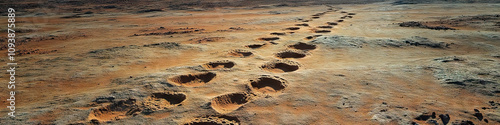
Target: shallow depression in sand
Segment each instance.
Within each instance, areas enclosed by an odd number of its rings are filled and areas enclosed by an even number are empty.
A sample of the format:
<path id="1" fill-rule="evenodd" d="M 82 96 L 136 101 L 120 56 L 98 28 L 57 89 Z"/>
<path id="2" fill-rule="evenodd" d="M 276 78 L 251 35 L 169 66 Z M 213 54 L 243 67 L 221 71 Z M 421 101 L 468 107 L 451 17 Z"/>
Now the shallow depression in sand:
<path id="1" fill-rule="evenodd" d="M 250 100 L 250 98 L 249 94 L 245 93 L 230 93 L 232 94 L 227 94 L 218 96 L 212 99 L 211 104 L 212 108 L 218 112 L 221 113 L 228 113 L 233 111 L 237 109 Z"/>
<path id="2" fill-rule="evenodd" d="M 205 67 L 207 69 L 215 69 L 230 68 L 234 67 L 236 64 L 234 62 L 227 60 L 224 60 L 222 61 L 209 62 L 209 63 L 203 65 L 203 67 Z"/>
<path id="3" fill-rule="evenodd" d="M 246 45 L 246 47 L 254 49 L 260 48 L 266 45 L 267 44 L 252 44 L 250 45 Z"/>
<path id="4" fill-rule="evenodd" d="M 287 86 L 287 82 L 282 78 L 275 76 L 262 76 L 258 78 L 253 80 L 250 80 L 250 87 L 254 90 L 261 93 L 275 93 L 284 90 Z"/>
<path id="5" fill-rule="evenodd" d="M 276 61 L 269 62 L 265 64 L 260 67 L 261 68 L 268 71 L 273 72 L 292 72 L 298 70 L 300 66 L 298 62 L 296 62 L 288 60 L 274 60 Z"/>
<path id="6" fill-rule="evenodd" d="M 111 121 L 117 120 L 129 117 L 142 110 L 135 104 L 137 100 L 133 99 L 129 99 L 127 100 L 123 100 L 115 102 L 111 104 L 91 111 L 88 118 L 91 122 L 95 123 Z"/>
<path id="7" fill-rule="evenodd" d="M 253 55 L 253 53 L 249 51 L 245 50 L 238 49 L 234 50 L 231 50 L 229 53 L 230 56 L 239 57 L 247 57 Z"/>
<path id="8" fill-rule="evenodd" d="M 278 37 L 262 37 L 264 38 L 259 38 L 259 40 L 267 41 L 271 41 L 281 39 Z"/>
<path id="9" fill-rule="evenodd" d="M 302 43 L 304 42 L 298 42 L 298 43 L 291 45 L 287 46 L 290 48 L 302 50 L 312 50 L 316 49 L 316 45 L 312 44 Z"/>
<path id="10" fill-rule="evenodd" d="M 286 28 L 286 30 L 299 30 L 301 28 L 299 27 L 290 27 Z"/>
<path id="11" fill-rule="evenodd" d="M 278 35 L 278 36 L 282 35 L 286 35 L 286 33 L 282 32 L 273 32 L 269 34 L 272 35 Z"/>
<path id="12" fill-rule="evenodd" d="M 306 56 L 306 53 L 299 51 L 286 50 L 275 54 L 277 56 L 275 57 L 284 58 L 302 58 Z"/>
<path id="13" fill-rule="evenodd" d="M 148 108 L 154 111 L 159 110 L 165 109 L 169 107 L 177 105 L 184 101 L 186 99 L 186 95 L 181 93 L 169 93 L 157 92 L 159 93 L 154 93 L 150 96 L 144 100 L 143 105 Z"/>
<path id="14" fill-rule="evenodd" d="M 328 30 L 316 30 L 313 32 L 318 33 L 328 33 L 332 31 Z"/>
<path id="15" fill-rule="evenodd" d="M 203 85 L 209 82 L 214 78 L 215 78 L 216 74 L 211 72 L 207 72 L 207 73 L 194 74 L 182 75 L 176 76 L 168 79 L 171 81 L 178 84 L 178 85 L 187 86 L 198 86 Z"/>
<path id="16" fill-rule="evenodd" d="M 327 28 L 325 29 L 334 28 L 331 26 L 319 26 L 316 28 Z"/>
<path id="17" fill-rule="evenodd" d="M 328 25 L 338 25 L 338 23 L 334 22 L 327 22 Z"/>
<path id="18" fill-rule="evenodd" d="M 309 26 L 309 24 L 305 23 L 301 23 L 303 24 L 295 24 L 295 26 Z"/>

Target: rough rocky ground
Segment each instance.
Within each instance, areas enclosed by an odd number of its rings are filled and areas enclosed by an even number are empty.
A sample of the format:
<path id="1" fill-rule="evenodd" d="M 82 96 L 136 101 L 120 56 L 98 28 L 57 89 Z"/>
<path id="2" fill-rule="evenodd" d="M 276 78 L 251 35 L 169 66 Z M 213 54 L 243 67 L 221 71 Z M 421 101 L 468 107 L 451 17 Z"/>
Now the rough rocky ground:
<path id="1" fill-rule="evenodd" d="M 500 4 L 492 3 L 464 3 L 430 4 L 425 2 L 409 3 L 387 2 L 360 4 L 345 4 L 314 2 L 306 2 L 279 4 L 262 3 L 246 6 L 224 3 L 211 4 L 191 2 L 181 3 L 159 3 L 148 6 L 137 3 L 137 8 L 127 6 L 131 3 L 114 4 L 104 3 L 97 5 L 74 2 L 62 2 L 53 5 L 61 9 L 42 9 L 47 13 L 35 13 L 39 5 L 27 3 L 18 5 L 34 8 L 22 10 L 16 20 L 19 32 L 18 79 L 16 99 L 16 118 L 0 117 L 0 124 L 255 124 L 472 124 L 500 124 L 500 61 L 500 38 L 498 17 Z M 1 105 L 7 105 L 8 89 L 1 87 Z M 428 27 L 401 27 L 403 22 L 420 22 Z M 450 27 L 456 30 L 434 30 L 428 26 Z M 7 83 L 8 74 L 2 74 L 0 78 L 1 83 Z M 6 115 L 8 110 L 3 107 L 0 112 Z M 3 54 L 0 63 L 8 62 Z M 160 7 L 164 4 L 177 6 Z M 0 52 L 7 53 L 3 46 Z"/>

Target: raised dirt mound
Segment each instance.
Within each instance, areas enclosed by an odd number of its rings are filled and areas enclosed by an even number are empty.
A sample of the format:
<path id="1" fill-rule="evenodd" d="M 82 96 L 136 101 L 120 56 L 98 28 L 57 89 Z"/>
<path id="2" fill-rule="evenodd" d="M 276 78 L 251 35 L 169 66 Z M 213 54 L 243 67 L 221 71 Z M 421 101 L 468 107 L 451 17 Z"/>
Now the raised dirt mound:
<path id="1" fill-rule="evenodd" d="M 209 116 L 197 118 L 193 119 L 195 120 L 189 121 L 190 122 L 183 124 L 186 125 L 239 125 L 240 123 L 238 122 L 240 122 L 236 117 L 232 117 L 223 115 L 221 116 L 217 116 L 219 117 L 213 116 Z"/>
<path id="2" fill-rule="evenodd" d="M 271 93 L 276 93 L 280 91 L 283 91 L 287 86 L 287 81 L 282 78 L 275 76 L 270 76 L 264 75 L 256 79 L 250 80 L 250 86 L 252 89 L 253 90 L 257 92 L 266 94 Z"/>
<path id="3" fill-rule="evenodd" d="M 228 113 L 238 109 L 240 107 L 250 101 L 250 95 L 247 93 L 231 93 L 229 94 L 221 95 L 216 97 L 212 99 L 211 104 L 212 108 L 218 112 L 221 113 Z"/>
<path id="4" fill-rule="evenodd" d="M 291 45 L 287 46 L 290 48 L 302 50 L 307 50 L 305 51 L 309 50 L 313 50 L 317 48 L 316 45 L 312 44 L 302 43 L 304 42 L 298 42 L 298 43 Z"/>
<path id="5" fill-rule="evenodd" d="M 302 58 L 306 56 L 307 54 L 305 52 L 293 50 L 286 50 L 275 54 L 277 56 L 275 57 L 282 58 Z"/>
<path id="6" fill-rule="evenodd" d="M 151 109 L 153 111 L 155 111 L 169 108 L 170 107 L 178 105 L 186 99 L 186 95 L 181 93 L 167 93 L 160 92 L 156 93 L 153 93 L 152 95 L 145 99 L 143 103 L 144 107 Z"/>
<path id="7" fill-rule="evenodd" d="M 91 111 L 88 118 L 91 122 L 95 123 L 113 121 L 129 117 L 133 115 L 136 115 L 136 113 L 141 111 L 141 110 L 137 104 L 136 106 L 136 100 L 134 99 L 129 99 L 127 100 L 123 100 L 115 102 L 111 104 Z"/>
<path id="8" fill-rule="evenodd" d="M 234 62 L 227 60 L 222 60 L 224 61 L 220 61 L 210 62 L 208 63 L 203 65 L 204 68 L 209 69 L 215 69 L 230 68 L 234 67 L 236 64 Z"/>
<path id="9" fill-rule="evenodd" d="M 235 49 L 237 50 L 231 50 L 229 53 L 230 56 L 239 57 L 247 57 L 253 55 L 253 53 L 249 51 L 240 49 Z"/>
<path id="10" fill-rule="evenodd" d="M 176 76 L 168 79 L 171 81 L 179 85 L 184 86 L 198 86 L 203 85 L 209 82 L 214 78 L 215 78 L 216 74 L 211 72 L 207 72 L 207 73 L 194 74 L 182 75 Z"/>
<path id="11" fill-rule="evenodd" d="M 260 67 L 261 68 L 268 71 L 273 72 L 291 72 L 295 71 L 299 69 L 300 65 L 298 62 L 287 60 L 274 60 L 276 61 L 272 61 L 265 64 Z"/>

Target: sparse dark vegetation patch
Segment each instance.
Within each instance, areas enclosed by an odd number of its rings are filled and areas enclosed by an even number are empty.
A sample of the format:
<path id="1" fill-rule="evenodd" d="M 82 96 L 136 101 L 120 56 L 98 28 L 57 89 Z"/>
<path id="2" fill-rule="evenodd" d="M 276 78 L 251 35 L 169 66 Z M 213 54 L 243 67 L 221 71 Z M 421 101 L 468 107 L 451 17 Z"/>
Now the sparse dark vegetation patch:
<path id="1" fill-rule="evenodd" d="M 404 42 L 405 43 L 414 46 L 424 46 L 434 48 L 446 48 L 451 44 L 449 44 L 442 42 L 436 42 L 424 37 L 415 36 L 408 39 L 403 40 Z"/>
<path id="2" fill-rule="evenodd" d="M 456 30 L 456 29 L 444 26 L 428 26 L 421 23 L 419 22 L 412 21 L 408 22 L 404 22 L 399 24 L 399 26 L 404 27 L 415 27 L 424 28 L 436 30 Z"/>

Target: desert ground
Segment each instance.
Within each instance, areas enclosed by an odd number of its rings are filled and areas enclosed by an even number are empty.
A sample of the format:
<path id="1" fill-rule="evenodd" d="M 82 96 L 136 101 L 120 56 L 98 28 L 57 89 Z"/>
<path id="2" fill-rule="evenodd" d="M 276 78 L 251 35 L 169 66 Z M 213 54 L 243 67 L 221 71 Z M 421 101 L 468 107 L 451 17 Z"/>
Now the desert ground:
<path id="1" fill-rule="evenodd" d="M 186 125 L 211 124 L 272 125 L 276 124 L 293 125 L 324 125 L 419 124 L 423 125 L 480 124 L 500 124 L 500 8 L 500 3 L 496 1 L 370 1 L 310 1 L 280 2 L 275 0 L 265 1 L 239 1 L 185 2 L 167 1 L 130 1 L 121 3 L 90 1 L 54 1 L 45 3 L 38 1 L 1 1 L 2 21 L 0 25 L 7 26 L 6 9 L 11 5 L 16 11 L 16 106 L 16 118 L 8 117 L 9 93 L 7 86 L 10 75 L 5 71 L 0 77 L 1 124 L 151 124 Z M 7 29 L 1 27 L 0 62 L 3 71 L 7 70 Z"/>

